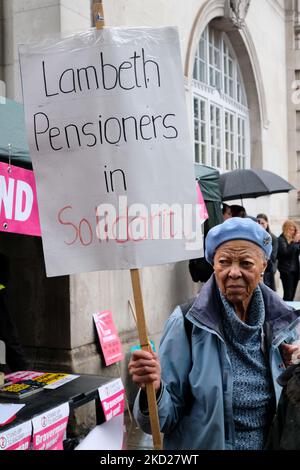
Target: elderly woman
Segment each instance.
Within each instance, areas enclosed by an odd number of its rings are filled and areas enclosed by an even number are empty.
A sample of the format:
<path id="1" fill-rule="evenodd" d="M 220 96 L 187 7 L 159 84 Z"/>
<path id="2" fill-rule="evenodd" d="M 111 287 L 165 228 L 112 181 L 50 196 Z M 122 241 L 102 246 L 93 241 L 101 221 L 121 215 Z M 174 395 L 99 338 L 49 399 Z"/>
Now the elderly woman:
<path id="1" fill-rule="evenodd" d="M 283 359 L 288 362 L 296 347 L 289 345 L 275 347 L 273 341 L 279 331 L 296 318 L 296 313 L 289 307 L 271 290 L 261 282 L 272 248 L 270 235 L 258 224 L 249 219 L 232 218 L 209 230 L 206 240 L 205 258 L 213 265 L 214 273 L 203 287 L 185 318 L 180 307 L 176 308 L 167 323 L 161 341 L 159 355 L 141 350 L 134 352 L 129 363 L 129 372 L 134 380 L 141 388 L 135 402 L 134 413 L 139 424 L 145 432 L 151 432 L 146 395 L 143 389 L 146 383 L 153 382 L 157 397 L 157 404 L 161 430 L 164 434 L 164 449 L 262 449 L 275 411 L 276 402 L 281 390 L 275 380 L 284 367 Z M 192 330 L 189 336 L 185 322 L 191 322 Z"/>

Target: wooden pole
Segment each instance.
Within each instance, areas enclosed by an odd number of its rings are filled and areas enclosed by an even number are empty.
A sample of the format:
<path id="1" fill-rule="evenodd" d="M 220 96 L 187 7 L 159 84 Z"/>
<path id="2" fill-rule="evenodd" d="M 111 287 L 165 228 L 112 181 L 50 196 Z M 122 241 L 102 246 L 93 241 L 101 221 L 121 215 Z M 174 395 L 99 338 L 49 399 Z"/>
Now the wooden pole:
<path id="1" fill-rule="evenodd" d="M 130 269 L 133 290 L 135 305 L 137 324 L 141 348 L 147 351 L 151 351 L 151 346 L 148 338 L 145 319 L 143 301 L 140 283 L 139 270 L 137 269 Z M 148 404 L 150 421 L 152 433 L 154 449 L 158 450 L 162 449 L 162 444 L 156 399 L 156 393 L 154 388 L 154 384 L 147 384 L 146 389 Z"/>
<path id="2" fill-rule="evenodd" d="M 137 326 L 141 347 L 144 350 L 151 351 L 151 346 L 148 338 L 145 319 L 142 294 L 140 284 L 139 269 L 130 269 L 134 297 L 136 313 Z M 160 431 L 158 414 L 155 389 L 153 384 L 147 384 L 146 389 L 148 404 L 150 421 L 153 439 L 153 444 L 155 450 L 162 450 L 162 441 Z M 103 6 L 102 2 L 98 2 L 93 5 L 93 16 L 96 29 L 101 29 L 105 26 Z"/>
<path id="3" fill-rule="evenodd" d="M 102 29 L 105 25 L 104 18 L 104 14 L 102 1 L 98 2 L 93 4 L 93 13 L 94 23 L 96 27 L 96 29 Z"/>

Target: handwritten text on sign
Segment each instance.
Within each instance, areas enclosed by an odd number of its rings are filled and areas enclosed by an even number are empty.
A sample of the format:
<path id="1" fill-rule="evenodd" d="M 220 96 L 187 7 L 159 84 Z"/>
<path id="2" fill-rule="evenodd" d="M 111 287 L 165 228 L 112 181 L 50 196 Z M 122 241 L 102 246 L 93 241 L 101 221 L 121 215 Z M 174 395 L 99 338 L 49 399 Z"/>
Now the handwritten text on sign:
<path id="1" fill-rule="evenodd" d="M 109 28 L 99 31 L 92 31 L 42 44 L 20 46 L 20 57 L 28 138 L 37 181 L 47 275 L 55 275 L 104 269 L 127 269 L 188 259 L 199 254 L 199 225 L 194 228 L 197 213 L 192 148 L 188 126 L 178 34 L 175 28 Z"/>
<path id="2" fill-rule="evenodd" d="M 0 231 L 10 232 L 23 234 L 41 236 L 40 229 L 35 182 L 33 171 L 21 168 L 0 162 Z"/>
<path id="3" fill-rule="evenodd" d="M 121 342 L 112 317 L 112 312 L 108 310 L 104 311 L 98 312 L 92 315 L 93 316 L 97 331 L 102 350 L 104 356 L 105 362 L 107 366 L 122 360 L 123 356 Z"/>

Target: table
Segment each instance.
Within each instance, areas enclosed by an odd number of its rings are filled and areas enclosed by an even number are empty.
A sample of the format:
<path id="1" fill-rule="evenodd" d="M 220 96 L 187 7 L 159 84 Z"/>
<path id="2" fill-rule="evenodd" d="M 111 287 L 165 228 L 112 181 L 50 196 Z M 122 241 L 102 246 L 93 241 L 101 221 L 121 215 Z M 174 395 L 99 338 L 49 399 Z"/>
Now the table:
<path id="1" fill-rule="evenodd" d="M 0 427 L 0 432 L 5 431 L 17 425 L 27 421 L 38 415 L 50 410 L 68 401 L 71 411 L 95 399 L 97 424 L 101 424 L 104 420 L 104 415 L 100 403 L 98 388 L 111 380 L 109 378 L 96 375 L 82 374 L 79 377 L 53 390 L 49 389 L 44 389 L 39 392 L 21 400 L 14 400 L 14 402 L 27 405 L 19 411 L 16 418 L 10 423 L 5 426 Z M 11 398 L 4 398 L 0 397 L 0 403 L 7 403 L 12 402 Z"/>

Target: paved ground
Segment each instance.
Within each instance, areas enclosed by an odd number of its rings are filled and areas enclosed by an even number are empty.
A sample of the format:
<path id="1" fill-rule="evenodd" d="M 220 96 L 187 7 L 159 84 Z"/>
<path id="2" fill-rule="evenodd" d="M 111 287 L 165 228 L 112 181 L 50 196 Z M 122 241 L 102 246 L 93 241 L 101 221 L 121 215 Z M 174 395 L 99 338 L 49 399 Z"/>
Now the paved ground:
<path id="1" fill-rule="evenodd" d="M 153 449 L 152 436 L 144 433 L 137 425 L 132 417 L 125 411 L 125 423 L 127 431 L 127 437 L 125 445 L 125 448 L 129 450 L 149 450 Z"/>

